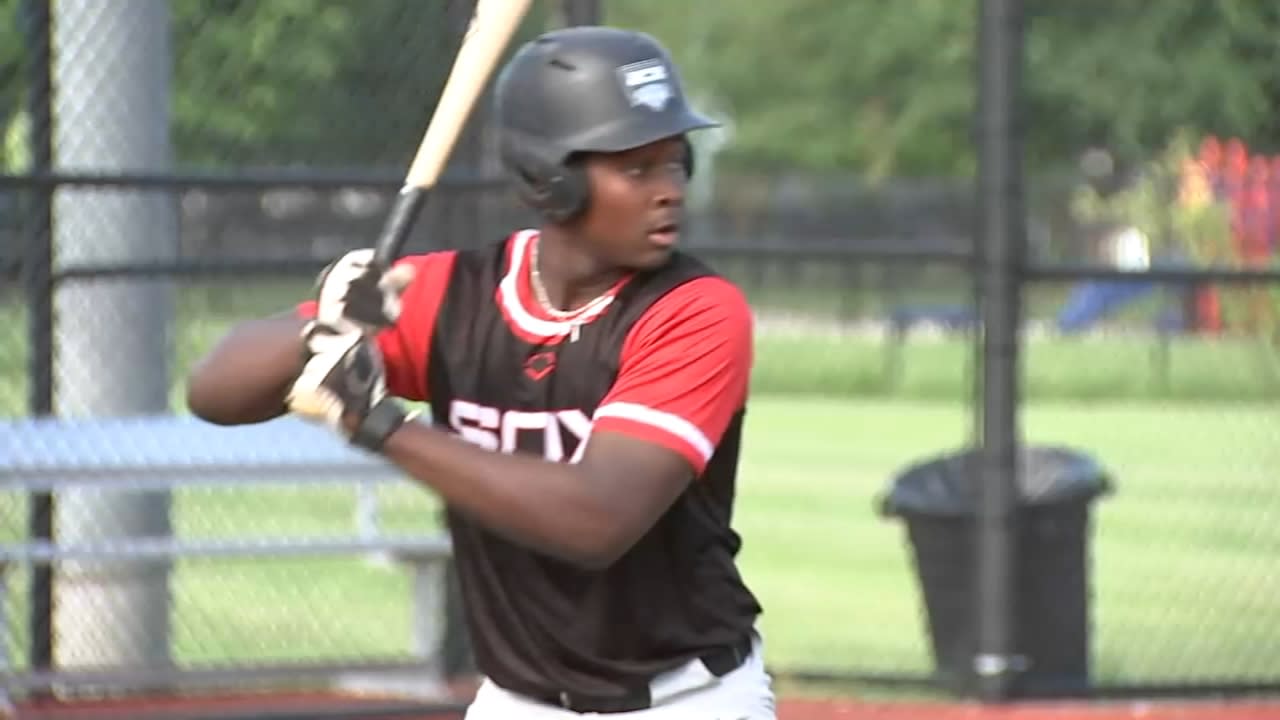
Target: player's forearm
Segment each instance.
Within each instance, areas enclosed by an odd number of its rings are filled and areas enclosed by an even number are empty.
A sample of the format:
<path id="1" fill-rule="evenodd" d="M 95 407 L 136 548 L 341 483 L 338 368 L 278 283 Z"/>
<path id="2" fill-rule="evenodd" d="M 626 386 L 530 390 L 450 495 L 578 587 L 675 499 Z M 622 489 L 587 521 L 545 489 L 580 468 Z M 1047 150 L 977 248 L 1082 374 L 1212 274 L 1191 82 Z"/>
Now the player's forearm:
<path id="1" fill-rule="evenodd" d="M 517 542 L 581 567 L 598 569 L 609 566 L 635 540 L 621 516 L 624 510 L 610 500 L 618 495 L 587 481 L 577 465 L 548 462 L 532 456 L 492 452 L 473 445 L 457 437 L 412 421 L 393 433 L 383 447 L 383 454 L 425 485 L 436 491 L 444 500 L 497 533 Z"/>
<path id="2" fill-rule="evenodd" d="M 268 420 L 283 414 L 285 393 L 303 364 L 303 347 L 300 334 L 305 321 L 289 313 L 246 322 L 237 326 L 194 366 L 188 377 L 187 400 L 190 410 L 203 420 L 222 425 L 249 424 Z"/>

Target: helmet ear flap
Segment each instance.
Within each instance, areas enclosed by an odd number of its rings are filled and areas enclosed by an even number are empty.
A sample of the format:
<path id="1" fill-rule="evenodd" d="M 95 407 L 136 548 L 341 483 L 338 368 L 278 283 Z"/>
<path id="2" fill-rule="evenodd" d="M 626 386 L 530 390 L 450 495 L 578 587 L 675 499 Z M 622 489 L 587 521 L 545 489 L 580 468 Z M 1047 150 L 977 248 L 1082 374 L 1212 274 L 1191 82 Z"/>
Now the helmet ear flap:
<path id="1" fill-rule="evenodd" d="M 586 207 L 589 188 L 583 169 L 576 162 L 555 163 L 534 150 L 534 144 L 517 141 L 507 141 L 502 148 L 503 159 L 514 178 L 521 200 L 550 220 L 562 223 Z"/>
<path id="2" fill-rule="evenodd" d="M 686 177 L 692 179 L 695 167 L 695 148 L 687 136 L 682 137 L 684 148 L 684 162 Z"/>
<path id="3" fill-rule="evenodd" d="M 581 163 L 572 158 L 562 164 L 553 166 L 553 171 L 549 176 L 547 201 L 541 210 L 548 219 L 555 222 L 564 222 L 586 209 L 589 199 L 589 184 L 586 172 Z"/>

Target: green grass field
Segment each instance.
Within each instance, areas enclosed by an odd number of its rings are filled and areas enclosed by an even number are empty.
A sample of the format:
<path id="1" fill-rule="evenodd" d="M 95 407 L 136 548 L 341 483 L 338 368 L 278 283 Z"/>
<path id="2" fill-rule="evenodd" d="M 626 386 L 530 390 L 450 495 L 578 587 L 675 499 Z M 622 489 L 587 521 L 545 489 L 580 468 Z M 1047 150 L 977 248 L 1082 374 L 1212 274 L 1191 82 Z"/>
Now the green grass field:
<path id="1" fill-rule="evenodd" d="M 1095 668 L 1100 678 L 1111 681 L 1273 677 L 1280 658 L 1280 496 L 1274 492 L 1274 468 L 1280 465 L 1280 410 L 1268 406 L 1035 403 L 1024 414 L 1030 440 L 1076 447 L 1096 456 L 1115 476 L 1116 492 L 1097 503 L 1093 559 Z M 930 667 L 919 597 L 901 522 L 879 517 L 875 504 L 896 470 L 926 454 L 957 447 L 967 439 L 969 415 L 961 404 L 771 396 L 756 400 L 748 422 L 737 526 L 746 538 L 741 565 L 767 609 L 762 621 L 772 663 L 779 667 L 924 672 Z M 326 561 L 193 562 L 182 565 L 175 576 L 175 644 L 182 661 L 348 656 L 407 651 L 409 629 L 407 577 L 402 571 L 352 559 Z M 237 492 L 190 490 L 178 496 L 176 523 L 184 536 L 343 532 L 351 529 L 352 491 L 281 488 Z M 411 486 L 384 489 L 383 523 L 393 531 L 433 527 L 430 497 Z M 20 513 L 7 514 L 11 533 Z"/>
<path id="2" fill-rule="evenodd" d="M 973 342 L 964 336 L 933 339 L 912 337 L 901 343 L 872 336 L 832 332 L 831 324 L 846 319 L 844 305 L 852 305 L 857 312 L 875 315 L 886 301 L 862 289 L 829 288 L 831 278 L 815 278 L 828 284 L 809 287 L 766 286 L 748 293 L 765 318 L 756 340 L 755 391 L 788 395 L 967 402 L 972 392 Z M 1158 338 L 1147 332 L 1103 337 L 1028 337 L 1024 353 L 1023 393 L 1029 400 L 1280 402 L 1280 346 L 1251 338 L 1204 339 L 1192 337 Z M 308 294 L 308 281 L 275 281 L 230 286 L 223 284 L 186 284 L 176 295 L 174 325 L 171 332 L 173 403 L 180 408 L 182 373 L 235 321 L 284 309 Z M 0 414 L 0 418 L 24 415 L 28 396 L 26 314 L 19 295 L 0 293 Z M 1045 319 L 1061 299 L 1051 288 L 1028 294 L 1029 316 Z M 772 319 L 792 312 L 817 321 L 817 326 L 793 326 Z M 935 299 L 952 303 L 963 299 L 953 287 Z M 69 318 L 66 323 L 92 322 L 93 318 Z M 112 308 L 106 307 L 102 319 L 111 319 Z"/>

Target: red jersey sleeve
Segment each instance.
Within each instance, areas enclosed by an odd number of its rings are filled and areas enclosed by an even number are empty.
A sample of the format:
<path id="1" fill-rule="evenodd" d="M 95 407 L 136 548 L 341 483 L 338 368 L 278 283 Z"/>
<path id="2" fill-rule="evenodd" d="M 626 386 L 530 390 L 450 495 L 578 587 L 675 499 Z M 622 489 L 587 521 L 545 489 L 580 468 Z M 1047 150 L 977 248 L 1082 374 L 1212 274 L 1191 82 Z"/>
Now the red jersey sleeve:
<path id="1" fill-rule="evenodd" d="M 431 342 L 437 317 L 456 255 L 456 251 L 439 251 L 402 258 L 397 264 L 411 264 L 415 269 L 414 277 L 403 293 L 401 314 L 395 326 L 380 332 L 376 338 L 385 363 L 388 390 L 393 395 L 412 401 L 425 401 L 429 399 L 427 376 Z M 298 313 L 305 317 L 315 316 L 315 301 L 308 301 L 298 305 Z"/>
<path id="2" fill-rule="evenodd" d="M 701 475 L 733 416 L 745 404 L 753 361 L 753 315 L 744 294 L 730 282 L 720 277 L 704 277 L 685 283 L 655 302 L 633 326 L 623 346 L 621 364 L 616 382 L 597 408 L 593 421 L 593 432 L 616 431 L 657 444 L 682 454 Z"/>

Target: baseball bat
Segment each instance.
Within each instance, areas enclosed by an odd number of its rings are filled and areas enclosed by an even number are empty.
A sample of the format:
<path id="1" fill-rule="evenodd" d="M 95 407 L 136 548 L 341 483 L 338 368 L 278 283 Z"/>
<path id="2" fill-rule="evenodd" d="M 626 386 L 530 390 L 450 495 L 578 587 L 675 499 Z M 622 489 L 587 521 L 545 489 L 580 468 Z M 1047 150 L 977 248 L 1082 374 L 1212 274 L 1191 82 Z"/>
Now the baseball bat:
<path id="1" fill-rule="evenodd" d="M 385 221 L 374 247 L 374 263 L 384 269 L 389 268 L 399 256 L 416 219 L 438 180 L 463 127 L 495 67 L 500 56 L 528 11 L 532 0 L 478 0 L 436 107 L 400 190 Z"/>

